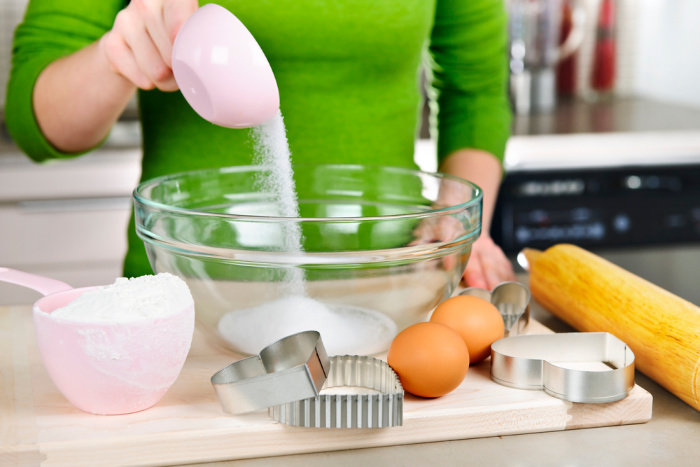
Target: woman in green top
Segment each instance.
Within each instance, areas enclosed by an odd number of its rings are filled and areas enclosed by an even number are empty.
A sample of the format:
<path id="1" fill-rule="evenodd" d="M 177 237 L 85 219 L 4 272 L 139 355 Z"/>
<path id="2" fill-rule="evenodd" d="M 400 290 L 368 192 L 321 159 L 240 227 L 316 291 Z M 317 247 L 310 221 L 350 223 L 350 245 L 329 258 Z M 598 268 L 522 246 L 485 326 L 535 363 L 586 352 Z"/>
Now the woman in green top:
<path id="1" fill-rule="evenodd" d="M 501 163 L 511 122 L 507 98 L 506 21 L 503 0 L 355 0 L 230 0 L 219 2 L 242 21 L 260 44 L 275 73 L 291 151 L 295 162 L 366 163 L 414 168 L 413 156 L 421 105 L 420 68 L 427 63 L 432 74 L 430 94 L 435 104 L 439 170 L 471 180 L 484 190 L 483 231 L 475 245 L 464 277 L 468 285 L 491 288 L 501 281 L 513 279 L 512 266 L 487 234 L 501 175 Z M 252 147 L 248 131 L 217 127 L 197 116 L 177 90 L 170 66 L 173 40 L 183 22 L 199 6 L 195 0 L 30 0 L 24 20 L 15 34 L 13 63 L 7 95 L 7 125 L 17 144 L 36 161 L 77 156 L 99 146 L 138 88 L 143 137 L 143 180 L 174 172 L 251 163 Z M 143 246 L 131 225 L 124 273 L 127 277 L 152 273 Z"/>

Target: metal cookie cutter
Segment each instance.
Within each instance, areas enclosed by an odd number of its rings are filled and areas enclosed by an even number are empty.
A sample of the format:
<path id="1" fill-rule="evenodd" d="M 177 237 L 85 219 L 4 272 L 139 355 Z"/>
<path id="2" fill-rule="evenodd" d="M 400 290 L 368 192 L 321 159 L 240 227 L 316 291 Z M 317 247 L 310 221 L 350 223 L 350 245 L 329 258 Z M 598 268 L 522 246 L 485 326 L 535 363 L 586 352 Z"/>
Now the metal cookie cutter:
<path id="1" fill-rule="evenodd" d="M 402 425 L 403 413 L 403 389 L 396 374 L 386 362 L 372 357 L 352 356 L 331 356 L 331 371 L 323 388 L 325 390 L 337 387 L 351 387 L 362 388 L 361 393 L 349 394 L 321 394 L 315 397 L 269 408 L 268 413 L 272 418 L 282 423 L 295 426 L 325 428 L 378 428 Z M 379 391 L 379 393 L 371 393 L 365 389 Z"/>
<path id="2" fill-rule="evenodd" d="M 214 374 L 211 380 L 224 411 L 233 414 L 239 414 L 316 396 L 323 385 L 330 370 L 330 360 L 323 345 L 320 334 L 316 331 L 305 331 L 284 338 L 264 348 L 258 356 L 249 357 L 233 363 Z"/>
<path id="3" fill-rule="evenodd" d="M 494 381 L 506 386 L 523 389 L 542 389 L 552 396 L 572 402 L 587 403 L 600 403 L 616 401 L 625 398 L 634 386 L 634 354 L 626 344 L 611 334 L 603 332 L 591 333 L 572 333 L 515 336 L 501 339 L 491 345 L 491 376 Z"/>
<path id="4" fill-rule="evenodd" d="M 499 310 L 504 321 L 505 330 L 504 336 L 508 336 L 521 334 L 528 325 L 530 312 L 529 306 L 530 300 L 530 293 L 528 288 L 519 282 L 510 281 L 504 282 L 495 287 L 492 292 L 481 288 L 473 287 L 467 288 L 458 295 L 469 295 L 478 297 L 490 302 Z"/>

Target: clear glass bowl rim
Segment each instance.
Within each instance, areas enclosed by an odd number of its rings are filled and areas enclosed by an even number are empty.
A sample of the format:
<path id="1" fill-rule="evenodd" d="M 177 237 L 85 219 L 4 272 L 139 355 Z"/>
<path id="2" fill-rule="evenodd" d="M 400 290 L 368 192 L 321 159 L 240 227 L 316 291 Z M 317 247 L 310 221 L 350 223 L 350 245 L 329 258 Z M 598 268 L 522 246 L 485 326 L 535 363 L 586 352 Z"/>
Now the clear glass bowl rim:
<path id="1" fill-rule="evenodd" d="M 451 180 L 471 187 L 474 191 L 474 196 L 469 201 L 451 206 L 412 213 L 380 216 L 356 217 L 314 217 L 308 218 L 300 217 L 263 216 L 222 213 L 214 213 L 201 210 L 181 208 L 154 201 L 144 196 L 142 192 L 148 188 L 164 182 L 187 176 L 194 176 L 199 174 L 214 173 L 219 174 L 249 172 L 258 172 L 266 169 L 266 166 L 254 165 L 245 165 L 215 168 L 209 168 L 185 171 L 155 177 L 140 183 L 133 191 L 133 197 L 138 203 L 151 208 L 174 213 L 185 213 L 189 215 L 206 216 L 246 220 L 256 220 L 270 222 L 333 222 L 393 219 L 412 218 L 426 218 L 445 215 L 462 211 L 480 203 L 483 196 L 483 191 L 479 186 L 463 178 L 440 172 L 431 172 L 399 167 L 362 164 L 303 164 L 292 164 L 292 171 L 304 167 L 326 167 L 336 169 L 358 170 L 373 169 L 406 174 L 423 175 L 443 180 Z"/>

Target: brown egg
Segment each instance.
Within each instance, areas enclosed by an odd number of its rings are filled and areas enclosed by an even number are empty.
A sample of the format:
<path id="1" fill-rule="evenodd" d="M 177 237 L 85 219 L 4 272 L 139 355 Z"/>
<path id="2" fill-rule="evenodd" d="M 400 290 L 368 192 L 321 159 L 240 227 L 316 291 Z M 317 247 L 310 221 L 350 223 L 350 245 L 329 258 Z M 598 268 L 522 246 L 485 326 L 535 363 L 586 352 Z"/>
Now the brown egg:
<path id="1" fill-rule="evenodd" d="M 490 348 L 492 343 L 504 336 L 504 324 L 501 314 L 493 304 L 479 297 L 463 295 L 459 295 L 446 300 L 437 307 L 430 318 L 431 322 L 444 324 L 454 330 L 461 335 L 468 349 L 471 364 L 479 363 L 490 356 Z"/>
<path id="2" fill-rule="evenodd" d="M 450 392 L 460 385 L 466 375 L 469 368 L 469 356 L 467 348 L 459 334 L 446 326 L 436 323 L 425 322 L 412 325 L 398 334 L 393 341 L 388 352 L 387 361 L 397 374 L 405 390 L 417 396 L 432 398 L 441 396 Z"/>

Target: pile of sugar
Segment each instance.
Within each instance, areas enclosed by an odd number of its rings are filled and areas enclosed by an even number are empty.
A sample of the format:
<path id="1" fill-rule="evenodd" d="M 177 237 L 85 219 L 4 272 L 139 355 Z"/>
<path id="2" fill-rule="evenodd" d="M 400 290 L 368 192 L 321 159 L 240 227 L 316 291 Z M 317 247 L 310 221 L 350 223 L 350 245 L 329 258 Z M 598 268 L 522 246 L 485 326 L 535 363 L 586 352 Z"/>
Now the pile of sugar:
<path id="1" fill-rule="evenodd" d="M 384 351 L 388 348 L 397 331 L 395 323 L 384 314 L 368 309 L 344 305 L 334 305 L 328 306 L 311 298 L 289 296 L 257 306 L 228 313 L 219 321 L 218 328 L 221 334 L 242 352 L 249 354 L 257 354 L 265 347 L 291 334 L 314 329 L 319 332 L 328 355 L 344 355 L 373 354 Z"/>
<path id="2" fill-rule="evenodd" d="M 50 316 L 64 319 L 83 322 L 116 323 L 165 317 L 181 311 L 194 301 L 185 282 L 177 276 L 167 273 L 160 273 L 156 275 L 149 275 L 129 279 L 125 278 L 118 278 L 113 284 L 101 287 L 84 293 L 64 307 L 59 308 L 52 312 Z"/>

